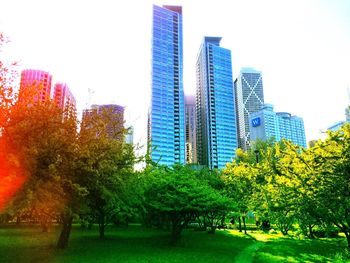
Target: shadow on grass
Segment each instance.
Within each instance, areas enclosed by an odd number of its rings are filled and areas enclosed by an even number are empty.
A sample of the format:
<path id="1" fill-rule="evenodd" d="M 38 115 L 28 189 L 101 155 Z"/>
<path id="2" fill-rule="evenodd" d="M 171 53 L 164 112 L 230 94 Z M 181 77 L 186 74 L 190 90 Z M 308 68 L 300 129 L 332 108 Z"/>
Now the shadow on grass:
<path id="1" fill-rule="evenodd" d="M 106 233 L 106 238 L 102 240 L 97 237 L 98 231 L 92 230 L 94 236 L 84 231 L 77 232 L 71 241 L 69 250 L 57 253 L 57 258 L 63 262 L 216 262 L 232 262 L 233 258 L 246 246 L 251 244 L 253 240 L 235 237 L 223 231 L 219 231 L 214 235 L 210 235 L 206 232 L 196 232 L 192 230 L 185 230 L 178 246 L 169 246 L 170 236 L 169 232 L 151 229 L 146 229 L 139 226 L 133 226 L 127 229 L 109 228 Z"/>
<path id="2" fill-rule="evenodd" d="M 260 249 L 255 258 L 255 262 L 324 262 L 334 262 L 334 258 L 337 253 L 346 247 L 346 242 L 342 239 L 315 240 L 311 240 L 303 239 L 305 240 L 282 238 L 278 238 L 269 241 Z"/>
<path id="3" fill-rule="evenodd" d="M 49 233 L 42 233 L 40 227 L 36 226 L 21 226 L 19 227 L 5 227 L 0 229 L 0 262 L 27 262 L 31 263 L 38 262 L 38 263 L 45 262 L 52 262 L 54 255 L 55 251 L 54 246 L 57 238 L 56 227 Z"/>

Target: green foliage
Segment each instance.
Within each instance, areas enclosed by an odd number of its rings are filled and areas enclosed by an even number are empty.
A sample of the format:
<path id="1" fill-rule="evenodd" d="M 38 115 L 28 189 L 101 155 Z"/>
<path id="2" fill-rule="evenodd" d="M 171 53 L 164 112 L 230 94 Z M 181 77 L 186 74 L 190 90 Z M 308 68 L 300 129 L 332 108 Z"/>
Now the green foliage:
<path id="1" fill-rule="evenodd" d="M 205 216 L 210 218 L 212 227 L 216 218 L 223 216 L 232 209 L 232 201 L 226 197 L 209 185 L 209 179 L 203 179 L 208 176 L 198 171 L 194 170 L 187 166 L 176 165 L 171 168 L 162 166 L 151 168 L 145 176 L 145 203 L 146 217 L 151 223 L 155 223 L 156 218 L 160 219 L 159 224 L 171 227 L 172 238 L 172 242 L 175 243 L 180 239 L 181 231 L 192 221 L 201 216 Z"/>
<path id="2" fill-rule="evenodd" d="M 257 217 L 270 220 L 280 229 L 283 234 L 287 233 L 297 221 L 304 235 L 312 238 L 318 235 L 318 228 L 326 226 L 334 226 L 344 233 L 350 246 L 350 136 L 350 125 L 348 124 L 337 132 L 329 132 L 327 138 L 323 141 L 319 140 L 312 148 L 304 149 L 297 146 L 288 141 L 283 141 L 275 144 L 258 142 L 249 153 L 239 152 L 237 160 L 227 166 L 223 173 L 227 191 L 237 202 L 241 215 L 252 210 Z M 253 152 L 258 154 L 260 162 L 253 161 Z"/>
<path id="3" fill-rule="evenodd" d="M 125 216 L 131 212 L 130 205 L 133 201 L 130 185 L 132 183 L 133 169 L 136 160 L 132 146 L 124 142 L 124 135 L 123 120 L 119 119 L 113 112 L 106 110 L 102 112 L 93 111 L 83 120 L 82 127 L 78 141 L 78 145 L 80 150 L 80 155 L 78 160 L 79 170 L 82 179 L 81 184 L 87 189 L 88 194 L 85 200 L 86 208 L 82 216 L 92 218 L 90 219 L 99 224 L 100 237 L 103 238 L 105 228 L 112 220 L 118 220 L 118 214 Z"/>
<path id="4" fill-rule="evenodd" d="M 51 233 L 41 233 L 38 228 L 25 226 L 4 228 L 0 228 L 0 255 L 3 262 L 85 262 L 210 262 L 250 262 L 237 260 L 250 258 L 253 262 L 348 262 L 350 258 L 343 239 L 308 240 L 302 239 L 282 238 L 278 237 L 273 239 L 273 235 L 264 234 L 265 242 L 256 241 L 249 237 L 240 235 L 236 232 L 219 231 L 216 235 L 209 235 L 203 232 L 197 232 L 189 229 L 183 231 L 184 238 L 181 246 L 171 247 L 167 245 L 168 233 L 161 230 L 143 228 L 137 225 L 130 225 L 129 228 L 107 228 L 108 239 L 96 239 L 95 226 L 90 230 L 82 229 L 78 226 L 73 226 L 73 230 L 69 250 L 59 250 L 53 249 L 57 233 L 55 227 Z"/>

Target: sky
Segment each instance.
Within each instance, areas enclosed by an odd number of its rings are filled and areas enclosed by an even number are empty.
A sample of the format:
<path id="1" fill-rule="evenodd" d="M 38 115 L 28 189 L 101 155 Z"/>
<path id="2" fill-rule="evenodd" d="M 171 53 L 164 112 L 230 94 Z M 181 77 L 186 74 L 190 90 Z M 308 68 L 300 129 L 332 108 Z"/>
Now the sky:
<path id="1" fill-rule="evenodd" d="M 53 75 L 54 81 L 66 82 L 76 98 L 79 113 L 91 104 L 102 104 L 115 103 L 125 107 L 126 124 L 134 126 L 134 142 L 142 145 L 146 144 L 147 113 L 150 101 L 151 85 L 151 59 L 152 5 L 183 5 L 184 77 L 184 86 L 185 94 L 195 94 L 195 64 L 198 51 L 204 36 L 222 36 L 221 46 L 231 50 L 233 76 L 235 80 L 242 67 L 252 67 L 262 72 L 265 103 L 273 103 L 275 111 L 288 112 L 304 119 L 307 141 L 322 138 L 323 131 L 335 122 L 345 120 L 345 109 L 350 102 L 347 90 L 350 84 L 350 0 L 344 0 L 189 0 L 185 1 L 173 0 L 164 1 L 138 0 L 130 1 L 94 0 L 77 1 L 67 0 L 0 0 L 0 30 L 12 40 L 1 53 L 2 59 L 19 61 L 19 71 L 25 69 L 38 69 L 48 71 Z"/>

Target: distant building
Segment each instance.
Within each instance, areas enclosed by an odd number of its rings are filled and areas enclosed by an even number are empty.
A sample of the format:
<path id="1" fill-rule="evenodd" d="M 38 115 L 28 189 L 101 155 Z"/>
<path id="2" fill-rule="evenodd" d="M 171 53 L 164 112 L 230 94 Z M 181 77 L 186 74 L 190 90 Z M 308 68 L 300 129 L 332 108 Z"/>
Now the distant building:
<path id="1" fill-rule="evenodd" d="M 125 142 L 129 144 L 133 145 L 133 140 L 134 130 L 133 126 L 130 126 L 127 130 L 127 132 L 125 138 Z"/>
<path id="2" fill-rule="evenodd" d="M 349 105 L 345 110 L 345 121 L 339 121 L 335 123 L 327 128 L 328 131 L 332 131 L 334 132 L 338 130 L 344 125 L 347 123 L 350 123 L 350 92 L 349 95 Z"/>
<path id="3" fill-rule="evenodd" d="M 348 122 L 345 121 L 339 121 L 335 123 L 327 128 L 328 131 L 332 131 L 333 132 L 337 131 L 346 123 Z"/>
<path id="4" fill-rule="evenodd" d="M 176 163 L 185 164 L 185 122 L 183 82 L 183 45 L 182 22 L 182 6 L 153 6 L 152 50 L 152 81 L 151 106 L 149 115 L 148 136 L 150 147 L 150 157 L 154 161 L 164 165 L 172 165 Z"/>
<path id="5" fill-rule="evenodd" d="M 108 137 L 124 141 L 124 135 L 125 131 L 124 126 L 124 107 L 114 104 L 108 104 L 104 105 L 91 105 L 91 109 L 87 109 L 83 111 L 82 122 L 81 129 L 88 129 L 91 124 L 94 120 L 90 119 L 96 114 L 100 116 L 103 123 L 101 123 Z"/>
<path id="6" fill-rule="evenodd" d="M 236 113 L 238 129 L 238 143 L 240 148 L 244 150 L 249 149 L 250 145 L 249 116 L 249 115 L 253 113 L 261 110 L 264 104 L 264 98 L 262 76 L 261 72 L 251 68 L 242 68 L 239 75 L 234 83 L 235 97 Z"/>
<path id="7" fill-rule="evenodd" d="M 237 140 L 235 111 L 232 76 L 231 51 L 220 46 L 221 37 L 205 37 L 198 54 L 196 66 L 197 79 L 196 96 L 197 132 L 197 152 L 198 164 L 207 166 L 211 169 L 216 168 L 222 168 L 235 157 L 235 152 L 237 148 Z"/>
<path id="8" fill-rule="evenodd" d="M 73 116 L 76 112 L 76 101 L 73 95 L 69 89 L 66 83 L 56 83 L 54 87 L 54 100 L 56 104 L 60 109 L 64 110 L 66 115 L 65 117 Z"/>
<path id="9" fill-rule="evenodd" d="M 302 118 L 296 116 L 292 116 L 290 113 L 284 112 L 274 112 L 272 104 L 264 104 L 263 109 L 257 112 L 250 114 L 249 120 L 250 128 L 250 137 L 253 142 L 258 139 L 265 140 L 269 139 L 273 137 L 277 141 L 284 139 L 291 140 L 295 144 L 297 144 L 305 148 L 307 147 L 305 134 L 304 123 Z"/>
<path id="10" fill-rule="evenodd" d="M 34 103 L 40 102 L 44 102 L 49 100 L 51 96 L 51 91 L 52 75 L 48 72 L 40 70 L 27 69 L 21 72 L 21 77 L 19 95 L 19 100 L 25 99 L 33 102 Z"/>
<path id="11" fill-rule="evenodd" d="M 185 127 L 186 137 L 186 163 L 197 163 L 197 158 L 196 131 L 196 105 L 195 96 L 191 95 L 187 95 L 186 97 L 185 95 L 185 121 L 186 129 Z"/>

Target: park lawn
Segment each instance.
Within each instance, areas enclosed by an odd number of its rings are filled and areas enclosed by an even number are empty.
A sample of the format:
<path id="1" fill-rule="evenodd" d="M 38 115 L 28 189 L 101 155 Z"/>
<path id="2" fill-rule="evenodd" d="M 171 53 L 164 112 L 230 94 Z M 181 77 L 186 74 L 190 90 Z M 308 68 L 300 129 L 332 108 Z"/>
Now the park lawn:
<path id="1" fill-rule="evenodd" d="M 252 262 L 256 263 L 279 262 L 350 262 L 350 260 L 345 258 L 347 247 L 345 236 L 337 238 L 326 238 L 310 240 L 311 239 L 300 239 L 296 237 L 284 236 L 280 233 L 274 234 L 268 234 L 261 231 L 248 231 L 248 234 L 251 238 L 256 240 L 259 245 L 252 256 Z M 239 236 L 243 234 L 236 231 L 231 231 L 232 235 Z"/>
<path id="2" fill-rule="evenodd" d="M 59 232 L 57 226 L 49 233 L 41 233 L 38 226 L 28 226 L 0 228 L 0 262 L 30 262 L 36 263 L 103 262 L 201 262 L 283 262 L 334 262 L 340 258 L 339 262 L 348 262 L 343 258 L 339 257 L 346 247 L 346 238 L 341 238 L 314 240 L 290 238 L 277 234 L 267 234 L 257 231 L 249 231 L 247 236 L 235 230 L 217 231 L 215 235 L 194 231 L 190 229 L 184 231 L 181 243 L 175 247 L 169 246 L 169 232 L 152 229 L 145 229 L 138 225 L 132 225 L 127 228 L 120 228 L 108 227 L 106 231 L 106 238 L 102 240 L 98 238 L 98 231 L 96 225 L 92 230 L 82 229 L 78 226 L 73 227 L 69 248 L 65 250 L 56 250 L 55 245 Z"/>
<path id="3" fill-rule="evenodd" d="M 259 263 L 262 262 L 318 262 L 350 262 L 350 260 L 346 260 L 343 255 L 346 250 L 347 244 L 345 238 L 319 239 L 314 240 L 289 238 L 280 238 L 278 239 L 273 239 L 265 243 L 259 250 L 255 257 L 253 262 Z"/>
<path id="4" fill-rule="evenodd" d="M 151 229 L 146 229 L 136 225 L 132 225 L 125 229 L 109 227 L 106 231 L 106 238 L 102 241 L 98 236 L 98 231 L 96 227 L 92 230 L 80 229 L 78 226 L 74 227 L 70 241 L 69 248 L 65 250 L 58 250 L 54 248 L 58 233 L 57 229 L 50 232 L 49 234 L 41 233 L 39 227 L 25 227 L 0 229 L 0 262 L 43 262 L 48 263 L 65 262 L 82 262 L 86 263 L 93 262 L 232 262 L 235 257 L 243 249 L 254 243 L 254 240 L 248 237 L 240 237 L 234 236 L 225 231 L 218 231 L 213 235 L 203 232 L 198 232 L 191 229 L 185 230 L 181 241 L 179 245 L 175 247 L 169 246 L 169 233 L 162 231 Z"/>

